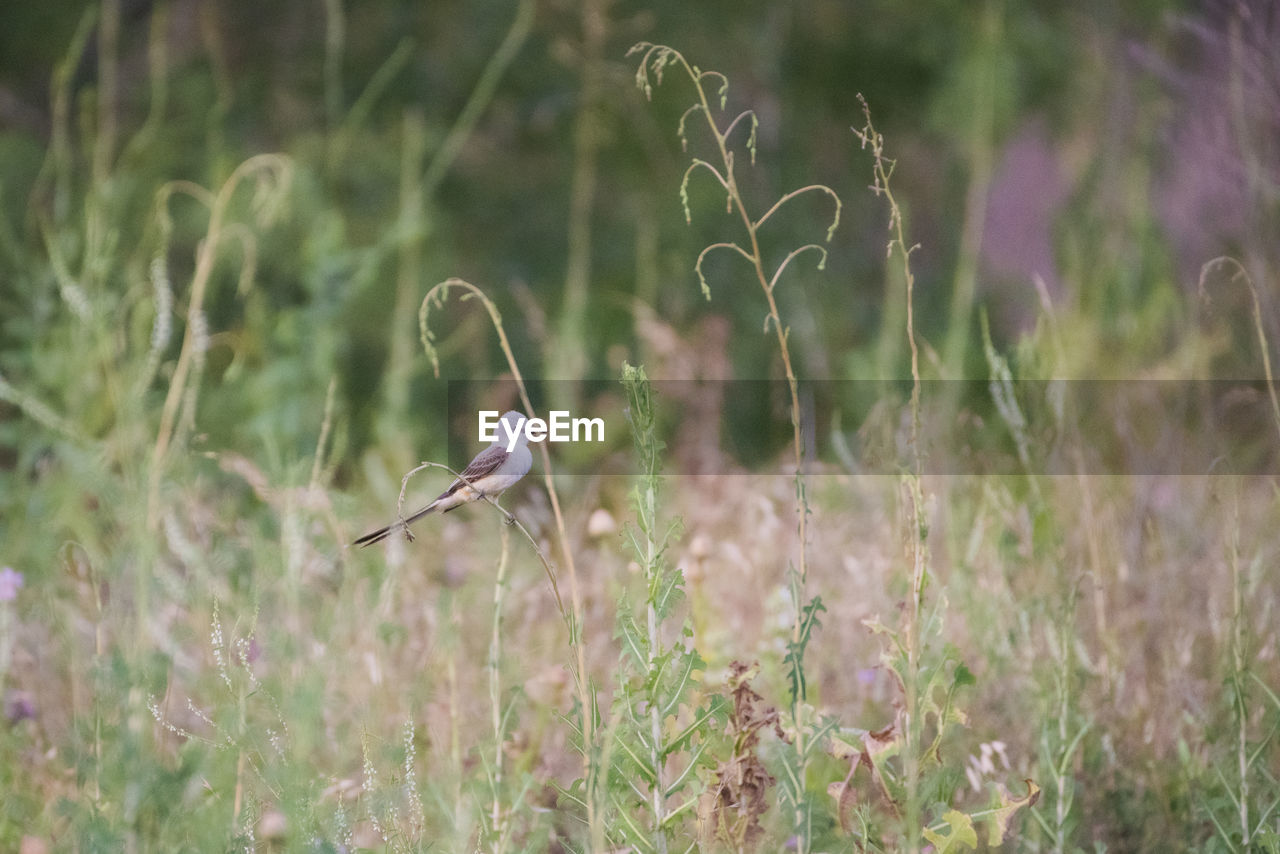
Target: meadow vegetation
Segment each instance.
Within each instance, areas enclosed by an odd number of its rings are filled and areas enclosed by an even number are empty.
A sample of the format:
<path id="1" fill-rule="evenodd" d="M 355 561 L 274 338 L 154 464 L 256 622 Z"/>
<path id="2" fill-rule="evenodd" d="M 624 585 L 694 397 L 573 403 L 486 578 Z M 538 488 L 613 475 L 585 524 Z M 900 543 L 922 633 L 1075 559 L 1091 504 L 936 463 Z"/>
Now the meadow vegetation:
<path id="1" fill-rule="evenodd" d="M 786 31 L 795 64 L 766 75 L 768 39 L 733 59 L 734 31 L 665 3 L 626 21 L 608 2 L 488 4 L 432 31 L 433 59 L 406 35 L 431 15 L 298 3 L 308 20 L 269 17 L 263 30 L 304 41 L 315 79 L 267 78 L 251 33 L 207 10 L 184 32 L 184 3 L 152 3 L 144 25 L 111 0 L 69 18 L 48 73 L 47 127 L 0 130 L 0 851 L 909 851 L 1280 851 L 1280 660 L 1277 651 L 1280 407 L 1273 378 L 1280 213 L 1272 13 L 1160 7 L 1106 23 L 1173 34 L 1128 45 L 1144 72 L 1120 69 L 1118 45 L 1073 19 L 985 2 L 966 12 L 936 3 L 934 29 L 901 20 L 884 3 L 846 56 L 845 4 L 820 2 Z M 478 502 L 363 551 L 347 545 L 444 481 L 445 442 L 450 380 L 476 387 L 489 408 L 604 414 L 626 427 L 592 450 L 539 447 L 532 472 L 494 507 Z M 1066 141 L 1049 272 L 1013 272 L 990 253 L 1008 140 L 1044 120 Z M 1178 165 L 1156 142 L 1163 112 L 1205 103 L 1218 85 L 1229 146 L 1198 165 L 1237 194 L 1222 235 L 1162 216 L 1155 172 Z M 1130 87 L 1124 122 L 1070 122 L 1110 86 Z M 1195 72 L 1155 61 L 1200 56 Z M 670 30 L 675 48 L 635 39 Z M 1031 183 L 1050 195 L 1052 168 Z"/>

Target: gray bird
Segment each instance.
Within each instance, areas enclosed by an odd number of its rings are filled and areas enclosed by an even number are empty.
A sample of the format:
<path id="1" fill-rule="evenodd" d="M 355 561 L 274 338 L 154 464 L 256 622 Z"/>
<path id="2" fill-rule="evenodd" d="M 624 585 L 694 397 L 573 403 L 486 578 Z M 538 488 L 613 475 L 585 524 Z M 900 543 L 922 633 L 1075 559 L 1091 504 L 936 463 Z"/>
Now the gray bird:
<path id="1" fill-rule="evenodd" d="M 485 496 L 496 497 L 523 477 L 531 469 L 532 455 L 528 447 L 528 435 L 522 428 L 526 420 L 522 413 L 508 410 L 501 418 L 502 422 L 492 443 L 472 460 L 457 479 L 439 496 L 429 504 L 406 518 L 367 534 L 354 541 L 353 545 L 366 546 L 380 541 L 401 530 L 408 532 L 408 525 L 435 511 L 447 512 L 461 505 L 479 500 Z M 515 437 L 515 445 L 509 451 L 510 439 Z"/>

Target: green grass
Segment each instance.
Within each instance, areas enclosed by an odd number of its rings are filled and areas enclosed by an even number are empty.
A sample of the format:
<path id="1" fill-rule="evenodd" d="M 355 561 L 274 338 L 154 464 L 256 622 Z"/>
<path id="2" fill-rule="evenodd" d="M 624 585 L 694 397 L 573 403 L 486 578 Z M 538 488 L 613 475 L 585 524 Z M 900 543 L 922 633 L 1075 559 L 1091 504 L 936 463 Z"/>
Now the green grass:
<path id="1" fill-rule="evenodd" d="M 445 404 L 444 377 L 495 377 L 520 391 L 540 364 L 571 364 L 590 354 L 592 216 L 573 200 L 574 274 L 563 303 L 540 288 L 445 279 L 435 240 L 454 225 L 439 199 L 486 110 L 502 111 L 500 82 L 529 36 L 531 4 L 521 4 L 448 129 L 410 112 L 379 125 L 376 107 L 406 56 L 390 53 L 343 113 L 341 4 L 327 4 L 322 133 L 287 139 L 286 154 L 257 154 L 227 128 L 229 102 L 167 139 L 162 120 L 114 113 L 108 91 L 74 89 L 72 71 L 106 6 L 83 21 L 54 77 L 55 126 L 23 222 L 5 225 L 0 257 L 13 287 L 0 348 L 0 568 L 0 759 L 0 849 L 94 851 L 776 851 L 1247 851 L 1280 849 L 1280 668 L 1276 660 L 1277 495 L 1273 476 L 1094 474 L 1095 453 L 1126 460 L 1125 432 L 1090 434 L 1067 377 L 1179 377 L 1227 361 L 1271 378 L 1266 282 L 1241 264 L 1207 263 L 1199 284 L 1227 308 L 1197 323 L 1196 294 L 1177 290 L 1141 205 L 1103 242 L 1104 216 L 1087 211 L 1064 227 L 1065 295 L 1038 288 L 1034 322 L 1018 335 L 993 324 L 967 284 L 940 321 L 919 269 L 905 147 L 877 132 L 868 109 L 842 144 L 848 171 L 773 185 L 766 158 L 788 158 L 727 81 L 668 48 L 641 45 L 638 79 L 655 103 L 636 102 L 596 54 L 581 127 L 610 99 L 653 114 L 653 138 L 686 142 L 685 170 L 654 167 L 651 241 L 684 211 L 702 245 L 636 254 L 634 265 L 655 305 L 678 305 L 700 285 L 728 326 L 727 340 L 639 309 L 608 323 L 607 387 L 560 390 L 584 405 L 628 413 L 634 445 L 572 472 L 551 453 L 504 500 L 518 526 L 482 503 L 420 523 L 417 542 L 353 551 L 346 544 L 395 512 L 397 486 Z M 768 470 L 677 476 L 703 411 L 650 385 L 717 357 L 740 373 L 754 363 L 778 380 L 787 432 Z M 908 379 L 909 398 L 883 402 L 863 424 L 807 423 L 803 387 L 819 359 Z M 883 325 L 872 339 L 823 352 L 825 320 L 845 310 L 829 284 L 854 279 L 839 248 L 850 219 L 869 226 Z M 948 476 L 928 438 L 980 419 L 1013 450 L 1017 474 Z M 814 445 L 902 445 L 903 470 L 884 476 L 809 457 Z M 576 194 L 589 196 L 612 162 L 579 137 Z M 924 392 L 925 382 L 975 374 L 989 395 L 978 403 Z M 192 83 L 153 69 L 154 110 Z M 430 494 L 447 475 L 428 466 L 404 488 Z M 1280 424 L 1274 393 L 1261 400 L 1268 449 Z M 1164 433 L 1189 438 L 1202 422 L 1169 418 Z M 1048 456 L 1068 461 L 1066 473 L 1044 474 Z M 962 253 L 954 279 L 976 276 Z M 118 78 L 105 55 L 100 87 Z"/>

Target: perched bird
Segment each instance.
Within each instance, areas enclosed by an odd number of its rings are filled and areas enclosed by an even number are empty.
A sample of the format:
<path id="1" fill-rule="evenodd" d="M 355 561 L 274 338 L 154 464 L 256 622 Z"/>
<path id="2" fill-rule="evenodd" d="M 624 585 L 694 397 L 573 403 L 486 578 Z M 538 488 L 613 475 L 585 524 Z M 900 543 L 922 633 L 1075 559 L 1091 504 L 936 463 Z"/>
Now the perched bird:
<path id="1" fill-rule="evenodd" d="M 532 455 L 528 447 L 528 435 L 523 429 L 526 419 L 519 411 L 507 411 L 502 417 L 493 443 L 474 458 L 447 490 L 429 504 L 406 518 L 367 534 L 354 541 L 353 545 L 366 546 L 380 541 L 401 530 L 408 534 L 408 525 L 435 511 L 446 512 L 464 504 L 478 500 L 485 496 L 496 497 L 524 476 L 531 469 Z"/>

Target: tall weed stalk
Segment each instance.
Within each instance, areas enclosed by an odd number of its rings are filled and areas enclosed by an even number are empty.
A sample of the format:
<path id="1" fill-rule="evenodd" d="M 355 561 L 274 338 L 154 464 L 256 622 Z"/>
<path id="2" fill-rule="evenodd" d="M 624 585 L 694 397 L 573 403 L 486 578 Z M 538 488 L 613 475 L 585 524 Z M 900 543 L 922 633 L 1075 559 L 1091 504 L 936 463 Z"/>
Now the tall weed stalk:
<path id="1" fill-rule="evenodd" d="M 618 819 L 614 827 L 620 839 L 637 850 L 665 854 L 680 840 L 688 838 L 697 800 L 695 769 L 702 765 L 710 724 L 724 705 L 719 696 L 704 707 L 694 707 L 704 662 L 692 645 L 692 629 L 687 620 L 678 625 L 674 639 L 668 640 L 670 620 L 685 597 L 683 572 L 669 564 L 666 551 L 681 527 L 678 520 L 666 524 L 658 519 L 662 441 L 657 438 L 652 390 L 643 369 L 624 364 L 623 377 L 632 434 L 641 475 L 632 493 L 637 523 L 627 531 L 627 540 L 643 573 L 645 594 L 643 615 L 623 600 L 617 614 L 617 631 L 622 647 L 611 737 L 610 795 Z"/>
<path id="2" fill-rule="evenodd" d="M 817 253 L 819 269 L 824 269 L 828 251 L 818 243 L 807 243 L 789 251 L 775 268 L 768 266 L 760 245 L 760 229 L 791 201 L 813 192 L 828 196 L 835 206 L 824 242 L 829 242 L 838 226 L 842 203 L 833 189 L 816 183 L 785 193 L 762 214 L 754 214 L 742 197 L 737 175 L 737 153 L 729 141 L 738 128 L 746 129 L 745 146 L 753 165 L 755 161 L 758 117 L 751 109 L 733 115 L 726 113 L 728 80 L 721 72 L 699 70 L 674 48 L 642 42 L 628 52 L 642 56 L 635 80 L 647 97 L 651 97 L 654 83 L 661 84 L 667 68 L 676 68 L 691 80 L 696 98 L 680 119 L 677 130 L 684 149 L 689 148 L 688 120 L 702 117 L 713 144 L 714 161 L 694 156 L 682 179 L 680 194 L 687 222 L 692 220 L 688 188 L 694 175 L 707 172 L 726 194 L 726 208 L 741 220 L 744 239 L 716 242 L 702 249 L 694 266 L 704 295 L 710 301 L 711 291 L 702 266 L 713 250 L 728 250 L 745 260 L 768 305 L 763 332 L 773 329 L 787 382 L 790 401 L 798 539 L 798 556 L 786 575 L 794 617 L 785 661 L 790 685 L 790 719 L 794 732 L 784 791 L 792 810 L 798 852 L 808 852 L 812 839 L 810 806 L 806 791 L 807 766 L 813 746 L 805 708 L 806 692 L 803 655 L 824 608 L 819 597 L 808 599 L 808 528 L 810 511 L 804 474 L 805 455 L 799 385 L 788 342 L 791 328 L 783 324 L 775 293 L 782 275 L 801 254 Z"/>
<path id="3" fill-rule="evenodd" d="M 1215 780 L 1206 786 L 1193 782 L 1199 794 L 1200 807 L 1213 826 L 1215 843 L 1228 852 L 1280 851 L 1280 782 L 1274 770 L 1280 746 L 1280 694 L 1259 675 L 1260 642 L 1253 629 L 1250 603 L 1258 599 L 1260 557 L 1242 566 L 1240 538 L 1240 480 L 1230 482 L 1232 504 L 1226 557 L 1231 577 L 1230 635 L 1226 640 L 1226 684 L 1231 732 L 1221 759 L 1214 769 Z M 1271 409 L 1272 425 L 1280 433 L 1280 408 L 1258 288 L 1241 263 L 1230 257 L 1218 257 L 1204 264 L 1199 283 L 1201 299 L 1208 301 L 1208 276 L 1219 267 L 1233 271 L 1227 285 L 1241 283 L 1249 292 L 1255 331 Z"/>
<path id="4" fill-rule="evenodd" d="M 209 218 L 205 237 L 200 241 L 188 299 L 187 322 L 179 354 L 162 408 L 159 428 L 152 451 L 148 482 L 147 520 L 149 528 L 154 529 L 159 525 L 160 487 L 172 444 L 194 425 L 199 380 L 203 369 L 210 333 L 205 312 L 205 301 L 215 265 L 226 242 L 237 241 L 246 259 L 241 269 L 239 289 L 243 294 L 254 280 L 256 245 L 253 233 L 242 224 L 232 221 L 231 204 L 238 190 L 245 184 L 252 185 L 255 225 L 264 226 L 273 223 L 282 211 L 294 169 L 289 158 L 276 154 L 262 154 L 250 158 L 238 166 L 215 193 L 185 180 L 165 184 L 158 194 L 156 207 L 163 237 L 157 263 L 162 263 L 173 224 L 167 206 L 174 195 L 187 195 L 208 208 Z"/>
<path id="5" fill-rule="evenodd" d="M 579 734 L 582 746 L 582 767 L 584 787 L 580 794 L 590 836 L 596 849 L 602 846 L 605 833 L 599 817 L 598 800 L 600 769 L 597 740 L 598 712 L 594 687 L 589 680 L 583 634 L 584 604 L 574 558 L 546 442 L 537 444 L 541 457 L 544 482 L 556 524 L 561 554 L 569 579 L 571 611 L 567 614 L 561 611 L 568 627 L 570 645 L 574 652 L 573 667 L 579 718 Z M 424 298 L 419 309 L 420 340 L 437 376 L 439 372 L 439 358 L 428 322 L 433 308 L 442 308 L 451 290 L 464 292 L 463 300 L 475 298 L 481 302 L 493 326 L 519 392 L 526 413 L 535 413 L 523 376 L 510 345 L 500 313 L 496 306 L 480 288 L 459 278 L 451 278 L 434 286 Z M 549 564 L 545 564 L 554 591 L 556 587 L 555 577 Z"/>
<path id="6" fill-rule="evenodd" d="M 902 213 L 892 189 L 891 178 L 896 162 L 885 155 L 883 137 L 874 129 L 868 104 L 859 95 L 865 118 L 865 127 L 855 132 L 864 149 L 870 149 L 873 159 L 873 192 L 884 200 L 889 210 L 889 239 L 886 256 L 900 263 L 906 290 L 906 335 L 909 345 L 911 378 L 909 451 L 912 469 L 903 476 L 903 487 L 907 497 L 909 550 L 911 563 L 910 588 L 904 626 L 895 641 L 902 658 L 900 675 L 904 692 L 904 719 L 901 731 L 905 798 L 904 827 L 908 851 L 918 851 L 922 809 L 920 793 L 921 774 L 922 706 L 921 624 L 924 617 L 925 591 L 928 580 L 928 526 L 921 483 L 923 457 L 919 442 L 921 381 L 914 315 L 914 276 L 911 269 L 911 255 L 918 246 L 907 243 Z"/>
<path id="7" fill-rule="evenodd" d="M 1026 795 L 1017 796 L 998 786 L 989 808 L 966 813 L 948 806 L 955 792 L 946 780 L 958 771 L 944 764 L 942 744 L 951 729 L 968 721 L 960 703 L 960 692 L 977 681 L 952 645 L 944 641 L 944 625 L 947 607 L 945 596 L 926 597 L 931 580 L 928 511 L 922 482 L 924 457 L 920 442 L 921 408 L 921 376 L 914 310 L 914 278 L 910 259 L 918 244 L 908 244 L 902 212 L 890 183 L 896 162 L 885 154 L 884 139 L 874 127 L 868 103 L 859 96 L 866 124 L 853 132 L 872 156 L 873 193 L 884 200 L 889 210 L 887 258 L 899 264 L 906 290 L 906 336 L 909 347 L 912 384 L 909 406 L 908 448 L 910 468 L 902 477 L 910 571 L 908 597 L 900 626 L 890 626 L 873 617 L 865 624 L 885 641 L 881 663 L 897 677 L 903 696 L 897 722 L 884 730 L 863 735 L 848 779 L 862 762 L 873 767 L 882 795 L 892 804 L 900 850 L 919 852 L 926 843 L 938 851 L 961 851 L 979 846 L 975 821 L 987 824 L 987 844 L 998 845 L 1006 838 L 1013 815 L 1036 801 L 1040 790 L 1028 779 Z M 864 844 L 871 844 L 864 825 Z"/>

